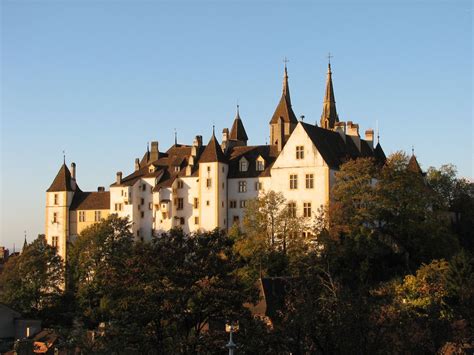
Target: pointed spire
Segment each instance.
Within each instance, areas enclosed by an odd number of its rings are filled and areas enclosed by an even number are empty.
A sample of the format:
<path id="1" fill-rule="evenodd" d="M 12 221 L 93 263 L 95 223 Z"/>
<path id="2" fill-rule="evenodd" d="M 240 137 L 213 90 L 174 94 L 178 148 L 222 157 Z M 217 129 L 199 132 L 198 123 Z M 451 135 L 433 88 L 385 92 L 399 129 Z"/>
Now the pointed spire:
<path id="1" fill-rule="evenodd" d="M 229 139 L 231 140 L 244 142 L 246 143 L 248 139 L 242 120 L 240 117 L 239 109 L 239 105 L 237 105 L 236 117 L 235 118 L 230 132 Z"/>
<path id="2" fill-rule="evenodd" d="M 288 80 L 287 65 L 285 65 L 289 61 L 285 58 L 284 62 L 285 64 L 284 69 L 283 86 L 282 95 L 280 100 L 269 124 L 273 124 L 278 123 L 280 118 L 285 122 L 289 122 L 297 124 L 298 122 L 297 118 L 292 109 Z"/>
<path id="3" fill-rule="evenodd" d="M 287 64 L 289 61 L 285 56 L 284 61 L 284 71 L 283 84 L 283 88 L 282 93 L 284 97 L 289 101 L 287 102 L 291 102 L 290 98 L 290 94 L 288 80 Z"/>
<path id="4" fill-rule="evenodd" d="M 213 124 L 213 133 L 211 138 L 200 157 L 199 160 L 200 163 L 219 162 L 227 162 L 227 160 L 222 150 L 220 145 L 217 140 L 215 136 L 215 128 Z"/>
<path id="5" fill-rule="evenodd" d="M 24 252 L 28 245 L 27 240 L 26 230 L 25 232 L 24 230 L 24 242 L 22 250 L 22 252 Z"/>
<path id="6" fill-rule="evenodd" d="M 174 141 L 175 147 L 177 144 L 177 131 L 175 127 L 174 129 Z"/>
<path id="7" fill-rule="evenodd" d="M 64 162 L 61 167 L 51 185 L 46 192 L 72 191 L 73 191 L 79 188 L 77 187 L 73 188 L 73 184 L 71 182 L 71 175 L 70 171 L 66 165 Z"/>
<path id="8" fill-rule="evenodd" d="M 412 151 L 412 155 L 407 165 L 407 170 L 412 172 L 417 173 L 422 175 L 423 173 L 414 153 Z M 413 148 L 412 149 L 413 151 Z"/>
<path id="9" fill-rule="evenodd" d="M 323 104 L 323 111 L 321 116 L 320 127 L 328 129 L 333 129 L 336 122 L 339 122 L 339 120 L 336 109 L 336 105 L 334 92 L 332 80 L 332 73 L 330 59 L 332 57 L 329 53 L 328 58 L 328 67 L 326 85 L 325 94 Z"/>

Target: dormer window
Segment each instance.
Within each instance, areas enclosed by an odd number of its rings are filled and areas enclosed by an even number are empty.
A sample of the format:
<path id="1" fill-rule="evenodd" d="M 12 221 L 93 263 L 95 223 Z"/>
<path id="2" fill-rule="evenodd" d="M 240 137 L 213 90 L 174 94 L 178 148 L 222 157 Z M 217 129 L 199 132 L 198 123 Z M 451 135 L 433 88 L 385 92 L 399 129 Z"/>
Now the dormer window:
<path id="1" fill-rule="evenodd" d="M 256 162 L 256 170 L 259 171 L 263 171 L 265 168 L 265 162 L 263 158 L 261 157 L 259 157 Z"/>
<path id="2" fill-rule="evenodd" d="M 152 165 L 151 164 L 148 170 L 150 174 L 151 173 L 155 171 L 155 167 Z"/>
<path id="3" fill-rule="evenodd" d="M 246 172 L 248 169 L 248 161 L 244 158 L 242 158 L 239 162 L 239 171 L 242 172 Z"/>
<path id="4" fill-rule="evenodd" d="M 179 172 L 180 171 L 180 167 L 179 166 L 175 166 L 174 169 L 175 172 Z"/>

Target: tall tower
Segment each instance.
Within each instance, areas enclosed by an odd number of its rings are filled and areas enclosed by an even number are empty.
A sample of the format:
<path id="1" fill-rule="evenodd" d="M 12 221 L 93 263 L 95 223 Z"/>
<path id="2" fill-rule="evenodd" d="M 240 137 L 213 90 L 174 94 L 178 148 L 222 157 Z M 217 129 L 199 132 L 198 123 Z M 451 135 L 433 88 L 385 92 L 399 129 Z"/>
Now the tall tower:
<path id="1" fill-rule="evenodd" d="M 67 246 L 69 239 L 70 223 L 69 219 L 70 215 L 69 211 L 73 198 L 75 192 L 80 190 L 76 183 L 75 174 L 75 163 L 71 164 L 72 175 L 65 163 L 63 163 L 53 182 L 46 192 L 46 208 L 45 231 L 47 243 L 57 248 L 57 252 L 62 258 L 64 262 L 66 260 Z"/>
<path id="2" fill-rule="evenodd" d="M 227 183 L 228 165 L 227 160 L 217 140 L 213 130 L 213 134 L 210 140 L 199 159 L 199 204 L 200 216 L 199 227 L 208 230 L 212 230 L 215 228 L 223 229 L 227 228 L 226 214 L 227 208 Z"/>
<path id="3" fill-rule="evenodd" d="M 282 149 L 298 122 L 298 121 L 292 109 L 288 80 L 287 66 L 285 60 L 282 95 L 270 122 L 270 144 L 278 146 L 278 152 Z"/>
<path id="4" fill-rule="evenodd" d="M 336 122 L 339 122 L 338 114 L 337 113 L 334 93 L 332 80 L 332 76 L 331 65 L 329 61 L 328 66 L 325 94 L 323 104 L 323 111 L 321 116 L 320 125 L 322 128 L 329 129 L 334 129 Z"/>

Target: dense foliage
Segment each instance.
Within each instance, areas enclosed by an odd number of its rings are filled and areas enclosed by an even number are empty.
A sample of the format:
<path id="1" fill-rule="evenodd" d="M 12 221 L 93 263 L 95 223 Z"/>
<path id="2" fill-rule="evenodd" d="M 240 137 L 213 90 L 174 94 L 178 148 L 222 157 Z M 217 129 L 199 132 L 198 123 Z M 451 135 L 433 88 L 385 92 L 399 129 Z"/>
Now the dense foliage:
<path id="1" fill-rule="evenodd" d="M 67 292 L 61 293 L 62 278 L 61 261 L 41 237 L 29 246 L 24 253 L 8 262 L 0 278 L 3 288 L 0 300 L 31 316 L 46 317 L 48 325 L 56 327 L 64 336 L 64 347 L 79 346 L 86 353 L 149 354 L 224 353 L 227 337 L 223 325 L 229 321 L 239 321 L 240 329 L 235 339 L 239 345 L 238 353 L 324 354 L 345 353 L 434 353 L 448 348 L 452 350 L 474 342 L 474 204 L 469 183 L 457 178 L 454 167 L 430 168 L 426 175 L 410 169 L 408 156 L 397 152 L 381 167 L 370 159 L 359 159 L 345 163 L 336 175 L 329 206 L 314 213 L 314 218 L 304 218 L 282 194 L 269 191 L 250 203 L 241 229 L 235 225 L 227 235 L 217 231 L 187 235 L 177 228 L 157 237 L 150 243 L 134 242 L 129 222 L 114 215 L 84 231 L 69 249 L 67 273 Z M 262 278 L 280 280 L 285 286 L 283 301 L 278 310 L 271 315 L 271 326 L 264 320 L 252 316 L 250 306 L 257 303 Z M 48 317 L 52 309 L 62 317 Z"/>

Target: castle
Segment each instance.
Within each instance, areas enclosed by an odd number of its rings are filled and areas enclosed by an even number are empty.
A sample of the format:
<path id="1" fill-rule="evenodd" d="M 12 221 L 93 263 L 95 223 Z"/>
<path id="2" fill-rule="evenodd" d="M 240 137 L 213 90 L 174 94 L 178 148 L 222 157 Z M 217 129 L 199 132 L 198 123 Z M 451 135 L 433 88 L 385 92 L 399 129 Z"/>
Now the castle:
<path id="1" fill-rule="evenodd" d="M 46 237 L 49 243 L 57 248 L 60 255 L 65 259 L 67 246 L 83 229 L 113 213 L 129 218 L 133 234 L 137 240 L 148 241 L 154 236 L 173 227 L 180 227 L 186 232 L 218 228 L 228 230 L 232 225 L 241 221 L 249 200 L 258 197 L 262 192 L 271 190 L 283 193 L 295 215 L 311 218 L 319 208 L 329 201 L 331 188 L 334 183 L 335 173 L 344 161 L 361 157 L 372 157 L 383 163 L 387 159 L 379 142 L 374 147 L 374 133 L 372 129 L 366 130 L 364 138 L 359 135 L 359 125 L 350 121 L 342 122 L 337 115 L 330 62 L 328 67 L 323 109 L 319 126 L 298 120 L 292 108 L 288 80 L 287 68 L 285 62 L 282 95 L 269 123 L 270 129 L 270 145 L 247 146 L 248 137 L 237 106 L 237 113 L 230 130 L 224 128 L 220 144 L 213 131 L 207 145 L 203 144 L 202 136 L 196 136 L 191 145 L 175 144 L 165 151 L 160 151 L 158 141 L 152 142 L 141 159 L 136 158 L 133 172 L 126 176 L 118 171 L 109 192 L 100 186 L 96 192 L 83 192 L 76 182 L 76 165 L 72 162 L 70 170 L 64 162 L 46 194 Z"/>

